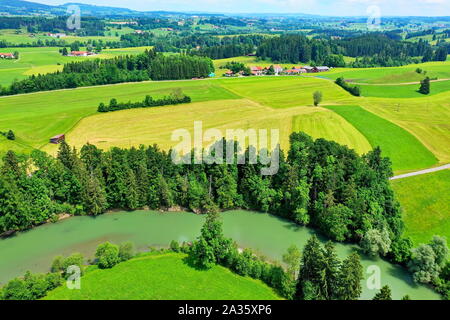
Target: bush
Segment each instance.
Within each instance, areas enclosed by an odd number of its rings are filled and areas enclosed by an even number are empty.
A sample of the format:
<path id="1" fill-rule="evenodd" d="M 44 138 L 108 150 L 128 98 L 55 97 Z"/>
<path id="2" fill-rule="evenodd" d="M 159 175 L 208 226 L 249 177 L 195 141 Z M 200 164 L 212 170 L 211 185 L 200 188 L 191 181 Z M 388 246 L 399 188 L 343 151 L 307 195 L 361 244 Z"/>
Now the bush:
<path id="1" fill-rule="evenodd" d="M 351 86 L 347 83 L 343 77 L 340 77 L 336 79 L 335 83 L 354 96 L 359 96 L 361 95 L 360 88 L 357 86 Z"/>
<path id="2" fill-rule="evenodd" d="M 313 93 L 314 106 L 317 106 L 322 102 L 323 96 L 322 92 L 318 91 L 317 91 Z"/>
<path id="3" fill-rule="evenodd" d="M 34 300 L 39 299 L 45 296 L 49 290 L 52 290 L 56 288 L 61 285 L 62 281 L 61 275 L 56 273 L 42 274 L 33 274 L 28 271 L 23 278 L 16 278 L 8 282 L 5 286 L 0 293 L 0 299 L 9 300 Z"/>
<path id="4" fill-rule="evenodd" d="M 130 259 L 134 256 L 135 252 L 133 243 L 131 242 L 126 242 L 119 245 L 119 257 L 121 261 L 126 261 Z"/>
<path id="5" fill-rule="evenodd" d="M 65 259 L 64 260 L 62 267 L 63 269 L 63 275 L 66 277 L 71 274 L 67 274 L 67 271 L 70 266 L 76 266 L 80 268 L 80 271 L 82 275 L 83 269 L 84 257 L 79 253 L 75 253 Z"/>
<path id="6" fill-rule="evenodd" d="M 180 246 L 178 242 L 174 240 L 172 240 L 170 244 L 170 250 L 172 250 L 174 252 L 180 252 Z"/>
<path id="7" fill-rule="evenodd" d="M 6 138 L 9 140 L 15 140 L 16 138 L 14 132 L 11 130 L 9 130 L 6 135 Z"/>
<path id="8" fill-rule="evenodd" d="M 80 268 L 81 275 L 83 270 L 84 257 L 79 253 L 75 253 L 65 259 L 63 256 L 59 256 L 55 257 L 52 263 L 51 270 L 52 273 L 62 273 L 63 276 L 66 277 L 68 276 L 67 271 L 70 266 L 76 266 Z"/>
<path id="9" fill-rule="evenodd" d="M 97 249 L 95 255 L 98 261 L 98 264 L 99 268 L 104 269 L 111 268 L 120 262 L 119 251 L 119 247 L 108 242 L 105 243 L 101 244 L 97 247 Z"/>

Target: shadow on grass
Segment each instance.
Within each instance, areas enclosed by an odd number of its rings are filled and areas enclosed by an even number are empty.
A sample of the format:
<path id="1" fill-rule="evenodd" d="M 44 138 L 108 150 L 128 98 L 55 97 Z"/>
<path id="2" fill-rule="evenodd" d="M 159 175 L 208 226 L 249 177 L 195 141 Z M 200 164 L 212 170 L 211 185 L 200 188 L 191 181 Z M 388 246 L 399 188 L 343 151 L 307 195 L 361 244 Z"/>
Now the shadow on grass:
<path id="1" fill-rule="evenodd" d="M 196 270 L 200 271 L 204 271 L 209 270 L 206 268 L 198 265 L 193 257 L 188 254 L 187 256 L 182 259 L 182 262 L 186 265 Z"/>

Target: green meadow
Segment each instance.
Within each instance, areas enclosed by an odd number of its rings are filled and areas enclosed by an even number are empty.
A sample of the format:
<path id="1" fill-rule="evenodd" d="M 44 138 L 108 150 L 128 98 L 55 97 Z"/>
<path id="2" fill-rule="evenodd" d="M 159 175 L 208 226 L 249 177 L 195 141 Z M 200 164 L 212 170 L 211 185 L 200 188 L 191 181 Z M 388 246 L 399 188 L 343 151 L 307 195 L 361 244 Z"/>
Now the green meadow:
<path id="1" fill-rule="evenodd" d="M 86 59 L 101 58 L 101 59 L 114 57 L 119 55 L 132 54 L 137 54 L 143 52 L 147 47 L 128 48 L 116 49 L 109 49 L 105 50 L 99 55 L 88 57 L 74 57 L 62 56 L 58 51 L 62 48 L 54 47 L 33 47 L 25 48 L 1 48 L 0 52 L 12 53 L 18 51 L 20 55 L 18 60 L 14 60 L 0 59 L 0 85 L 4 86 L 8 86 L 15 80 L 21 80 L 26 78 L 31 75 L 43 74 L 48 73 L 55 72 L 63 69 L 63 64 L 75 61 L 79 61 Z"/>
<path id="2" fill-rule="evenodd" d="M 450 197 L 449 193 L 450 187 L 450 169 L 441 171 L 392 181 L 392 186 L 403 209 L 403 219 L 406 226 L 405 235 L 411 238 L 416 246 L 422 243 L 428 243 L 433 235 L 437 235 L 444 236 L 450 239 Z"/>
<path id="3" fill-rule="evenodd" d="M 427 149 L 412 135 L 398 126 L 358 106 L 328 106 L 327 108 L 335 112 L 344 118 L 349 122 L 367 138 L 372 147 L 381 147 L 383 154 L 391 159 L 394 170 L 400 172 L 405 171 L 409 171 L 420 168 L 427 168 L 437 164 L 437 158 Z"/>
<path id="4" fill-rule="evenodd" d="M 401 85 L 361 85 L 361 95 L 367 97 L 377 97 L 400 98 L 425 98 L 437 94 L 448 91 L 450 91 L 450 80 L 446 81 L 441 81 L 431 82 L 429 95 L 424 95 L 418 92 L 420 86 L 419 84 Z"/>
<path id="5" fill-rule="evenodd" d="M 272 289 L 260 281 L 237 275 L 225 268 L 217 265 L 209 270 L 198 270 L 190 266 L 186 260 L 187 255 L 181 254 L 167 253 L 169 254 L 153 254 L 141 256 L 119 264 L 111 269 L 100 270 L 95 267 L 89 269 L 81 279 L 81 290 L 70 290 L 64 286 L 58 288 L 48 294 L 45 300 L 183 300 L 277 300 L 281 299 Z"/>
<path id="6" fill-rule="evenodd" d="M 138 144 L 159 144 L 169 148 L 174 144 L 170 140 L 171 132 L 178 127 L 192 126 L 193 121 L 203 120 L 205 127 L 225 128 L 280 128 L 282 143 L 285 148 L 290 133 L 294 131 L 304 131 L 316 138 L 322 137 L 334 140 L 355 149 L 360 153 L 365 153 L 373 146 L 380 145 L 386 155 L 391 156 L 396 173 L 432 166 L 437 162 L 435 156 L 443 163 L 450 160 L 450 155 L 447 150 L 450 145 L 448 122 L 450 105 L 449 101 L 450 91 L 425 97 L 405 99 L 396 98 L 354 97 L 330 81 L 318 78 L 300 77 L 252 77 L 245 78 L 150 82 L 121 84 L 35 93 L 0 98 L 0 131 L 13 130 L 21 144 L 16 149 L 44 147 L 52 136 L 63 133 L 69 136 L 68 141 L 78 146 L 88 142 L 96 142 L 102 147 L 118 146 L 125 147 Z M 99 116 L 96 110 L 100 102 L 108 103 L 112 97 L 120 101 L 140 101 L 148 94 L 157 97 L 168 94 L 176 88 L 180 88 L 193 99 L 193 104 L 144 110 L 128 110 Z M 360 105 L 364 108 L 352 108 L 352 114 L 332 113 L 326 109 L 312 107 L 312 93 L 318 90 L 323 92 L 323 105 Z M 401 137 L 401 147 L 393 144 L 394 136 Z M 5 143 L 0 142 L 0 151 L 7 149 Z"/>
<path id="7" fill-rule="evenodd" d="M 0 40 L 4 40 L 15 45 L 22 45 L 31 44 L 40 40 L 42 41 L 51 40 L 62 40 L 69 44 L 70 44 L 76 41 L 85 42 L 91 40 L 114 41 L 118 41 L 120 37 L 116 36 L 116 31 L 115 29 L 108 33 L 104 36 L 90 36 L 82 37 L 69 35 L 65 37 L 58 39 L 47 36 L 46 33 L 31 34 L 27 32 L 25 27 L 17 32 L 17 30 L 5 29 L 0 30 Z M 129 33 L 129 28 L 127 28 L 125 32 Z M 119 35 L 121 34 L 119 31 Z"/>
<path id="8" fill-rule="evenodd" d="M 236 98 L 236 95 L 210 81 L 180 81 L 176 82 L 145 82 L 63 90 L 4 97 L 0 98 L 0 131 L 13 130 L 18 138 L 23 139 L 31 148 L 39 148 L 48 143 L 48 139 L 57 134 L 66 133 L 71 129 L 81 120 L 86 117 L 97 113 L 97 108 L 100 102 L 109 103 L 110 99 L 114 97 L 119 101 L 141 101 L 149 94 L 157 97 L 169 94 L 174 88 L 182 88 L 185 93 L 191 96 L 193 100 L 198 102 L 216 99 L 229 99 Z"/>
<path id="9" fill-rule="evenodd" d="M 222 85 L 229 90 L 241 96 L 255 101 L 263 105 L 275 108 L 284 108 L 298 106 L 313 106 L 313 101 L 312 96 L 315 91 L 323 91 L 323 104 L 338 104 L 344 100 L 349 98 L 349 94 L 345 91 L 331 82 L 320 79 L 303 77 L 273 77 L 253 77 L 238 79 L 232 79 L 220 80 Z"/>
<path id="10" fill-rule="evenodd" d="M 378 84 L 396 84 L 418 82 L 422 80 L 427 76 L 431 78 L 446 79 L 450 79 L 450 62 L 431 62 L 409 65 L 398 67 L 387 67 L 365 68 L 335 68 L 328 72 L 319 75 L 334 80 L 339 77 L 343 77 L 347 80 L 357 83 Z M 422 73 L 415 72 L 418 68 L 422 69 Z"/>

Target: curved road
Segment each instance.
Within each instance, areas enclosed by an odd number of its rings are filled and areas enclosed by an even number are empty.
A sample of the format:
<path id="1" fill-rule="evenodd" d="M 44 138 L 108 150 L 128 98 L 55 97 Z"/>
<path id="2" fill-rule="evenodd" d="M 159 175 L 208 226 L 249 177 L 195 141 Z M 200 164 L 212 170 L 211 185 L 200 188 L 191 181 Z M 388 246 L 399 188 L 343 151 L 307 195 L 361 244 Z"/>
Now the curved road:
<path id="1" fill-rule="evenodd" d="M 450 164 L 448 164 L 438 167 L 427 169 L 415 172 L 413 172 L 396 176 L 390 178 L 390 180 L 394 180 L 401 179 L 414 176 L 421 175 L 434 172 L 443 170 L 450 169 Z"/>

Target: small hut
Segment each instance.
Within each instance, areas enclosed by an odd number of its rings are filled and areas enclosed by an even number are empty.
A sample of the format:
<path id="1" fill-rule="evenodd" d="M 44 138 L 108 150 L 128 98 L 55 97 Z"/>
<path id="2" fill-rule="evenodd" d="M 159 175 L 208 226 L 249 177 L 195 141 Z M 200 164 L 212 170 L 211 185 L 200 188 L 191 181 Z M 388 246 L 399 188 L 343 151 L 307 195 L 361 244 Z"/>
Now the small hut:
<path id="1" fill-rule="evenodd" d="M 60 134 L 60 135 L 55 136 L 51 138 L 50 139 L 50 143 L 54 144 L 58 144 L 65 140 L 65 136 L 64 134 Z"/>

